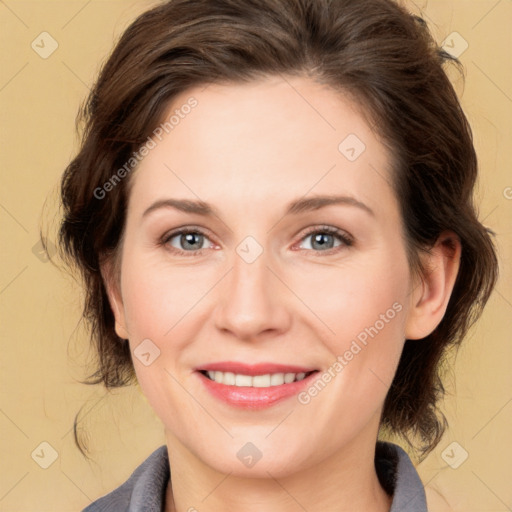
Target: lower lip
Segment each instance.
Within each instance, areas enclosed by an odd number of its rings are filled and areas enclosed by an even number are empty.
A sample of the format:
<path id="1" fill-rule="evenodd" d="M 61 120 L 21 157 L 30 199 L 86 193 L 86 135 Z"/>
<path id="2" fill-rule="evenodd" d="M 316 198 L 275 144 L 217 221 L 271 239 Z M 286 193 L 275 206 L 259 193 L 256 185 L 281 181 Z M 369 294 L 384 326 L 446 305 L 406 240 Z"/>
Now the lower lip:
<path id="1" fill-rule="evenodd" d="M 210 379 L 200 372 L 196 372 L 206 388 L 214 397 L 233 406 L 244 409 L 263 409 L 292 396 L 296 395 L 302 390 L 309 385 L 311 381 L 317 376 L 318 372 L 314 372 L 300 381 L 275 386 L 265 387 L 253 387 L 226 385 L 218 383 Z"/>

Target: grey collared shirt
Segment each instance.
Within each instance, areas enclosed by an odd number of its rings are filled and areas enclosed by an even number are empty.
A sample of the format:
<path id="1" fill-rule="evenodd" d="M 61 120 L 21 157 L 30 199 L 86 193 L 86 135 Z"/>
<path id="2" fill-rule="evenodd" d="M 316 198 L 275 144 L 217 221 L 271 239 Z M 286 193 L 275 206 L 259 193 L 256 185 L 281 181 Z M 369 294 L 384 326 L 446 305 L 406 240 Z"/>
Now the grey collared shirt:
<path id="1" fill-rule="evenodd" d="M 141 465 L 137 467 L 128 480 L 115 490 L 95 501 L 81 512 L 164 512 L 165 494 L 170 475 L 167 447 L 163 445 L 153 452 Z M 381 485 L 393 497 L 390 512 L 427 512 L 425 491 L 421 481 L 407 453 L 397 445 L 387 442 L 378 441 L 376 449 L 375 466 Z"/>

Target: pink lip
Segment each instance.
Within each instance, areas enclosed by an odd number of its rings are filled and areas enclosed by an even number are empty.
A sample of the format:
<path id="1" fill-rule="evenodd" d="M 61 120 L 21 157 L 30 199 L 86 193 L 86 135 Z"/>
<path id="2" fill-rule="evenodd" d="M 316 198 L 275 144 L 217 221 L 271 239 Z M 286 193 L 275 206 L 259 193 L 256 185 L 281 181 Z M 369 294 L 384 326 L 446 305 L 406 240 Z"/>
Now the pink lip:
<path id="1" fill-rule="evenodd" d="M 206 371 L 216 371 L 229 372 L 253 376 L 263 375 L 275 373 L 308 373 L 317 369 L 316 368 L 277 364 L 273 363 L 261 363 L 253 365 L 237 362 L 227 361 L 208 364 L 196 368 L 197 371 L 205 370 Z"/>
<path id="2" fill-rule="evenodd" d="M 223 362 L 202 366 L 197 369 L 196 373 L 207 390 L 216 398 L 230 405 L 244 409 L 262 409 L 295 395 L 310 384 L 318 372 L 313 369 L 303 367 L 265 363 L 253 365 L 231 362 Z M 220 384 L 208 378 L 202 371 L 217 371 L 230 372 L 253 376 L 274 373 L 306 373 L 313 372 L 301 381 L 263 388 Z"/>

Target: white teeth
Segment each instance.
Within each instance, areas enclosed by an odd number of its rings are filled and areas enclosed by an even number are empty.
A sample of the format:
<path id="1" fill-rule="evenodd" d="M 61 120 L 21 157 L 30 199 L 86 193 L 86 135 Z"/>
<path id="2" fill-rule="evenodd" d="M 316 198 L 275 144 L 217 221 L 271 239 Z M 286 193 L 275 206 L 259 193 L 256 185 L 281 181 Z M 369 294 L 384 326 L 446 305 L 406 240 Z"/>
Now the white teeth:
<path id="1" fill-rule="evenodd" d="M 268 387 L 271 385 L 271 381 L 272 381 L 271 375 L 267 374 L 265 375 L 253 376 L 252 379 L 252 386 L 255 387 Z"/>
<path id="2" fill-rule="evenodd" d="M 235 376 L 235 374 L 231 372 L 226 372 L 223 374 L 222 381 L 223 383 L 227 385 L 235 385 L 236 381 Z M 218 372 L 221 373 L 222 375 L 222 372 Z"/>
<path id="3" fill-rule="evenodd" d="M 240 387 L 247 386 L 252 386 L 252 382 L 253 378 L 251 376 L 239 374 L 235 374 L 235 385 Z M 220 372 L 216 372 L 216 378 L 218 373 L 222 373 Z"/>
<path id="4" fill-rule="evenodd" d="M 292 383 L 293 382 L 303 380 L 307 373 L 281 373 L 252 376 L 241 374 L 236 374 L 231 372 L 211 371 L 207 371 L 207 374 L 210 379 L 218 383 L 228 385 L 233 385 L 241 387 L 269 387 Z"/>
<path id="5" fill-rule="evenodd" d="M 293 373 L 287 373 L 285 374 L 284 375 L 284 381 L 285 383 L 289 383 L 293 382 L 295 378 L 295 374 Z"/>
<path id="6" fill-rule="evenodd" d="M 280 385 L 284 384 L 286 382 L 285 379 L 285 374 L 283 373 L 275 373 L 277 374 L 272 374 L 270 377 L 270 381 L 269 385 L 273 386 Z M 293 381 L 294 380 L 290 381 L 293 382 Z"/>

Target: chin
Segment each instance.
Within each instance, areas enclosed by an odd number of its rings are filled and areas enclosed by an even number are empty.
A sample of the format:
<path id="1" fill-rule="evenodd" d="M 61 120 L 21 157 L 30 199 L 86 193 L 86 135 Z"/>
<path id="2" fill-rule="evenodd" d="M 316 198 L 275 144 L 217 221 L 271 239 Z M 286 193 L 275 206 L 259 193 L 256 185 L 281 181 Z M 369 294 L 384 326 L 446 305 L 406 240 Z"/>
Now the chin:
<path id="1" fill-rule="evenodd" d="M 311 452 L 304 453 L 304 447 L 297 446 L 295 454 L 293 446 L 287 445 L 287 451 L 283 452 L 283 443 L 274 443 L 267 441 L 259 441 L 257 436 L 252 437 L 255 442 L 247 441 L 252 436 L 244 436 L 244 442 L 239 441 L 235 438 L 229 445 L 203 455 L 198 454 L 203 462 L 215 470 L 235 477 L 246 478 L 267 478 L 271 476 L 277 478 L 285 477 L 301 469 L 306 467 L 312 463 Z"/>

